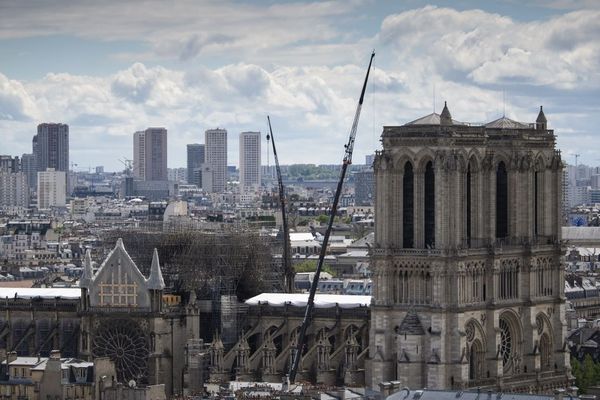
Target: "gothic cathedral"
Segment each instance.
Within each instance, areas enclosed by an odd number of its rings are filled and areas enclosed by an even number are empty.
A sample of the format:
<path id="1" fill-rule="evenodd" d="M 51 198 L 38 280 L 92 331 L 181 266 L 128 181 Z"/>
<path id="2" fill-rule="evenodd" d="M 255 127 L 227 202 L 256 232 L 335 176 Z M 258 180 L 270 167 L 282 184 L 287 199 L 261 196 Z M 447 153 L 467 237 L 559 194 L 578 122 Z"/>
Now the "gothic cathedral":
<path id="1" fill-rule="evenodd" d="M 562 160 L 555 146 L 556 138 L 541 109 L 535 124 L 520 123 L 504 117 L 483 125 L 473 125 L 454 121 L 445 105 L 441 114 L 433 113 L 405 125 L 384 127 L 382 135 L 383 150 L 376 155 L 374 166 L 376 185 L 376 231 L 372 256 L 374 291 L 371 312 L 369 368 L 367 379 L 373 388 L 383 381 L 396 380 L 411 388 L 455 388 L 482 387 L 505 391 L 548 392 L 555 388 L 567 386 L 571 378 L 568 352 L 565 347 L 566 337 L 563 256 L 560 233 Z"/>

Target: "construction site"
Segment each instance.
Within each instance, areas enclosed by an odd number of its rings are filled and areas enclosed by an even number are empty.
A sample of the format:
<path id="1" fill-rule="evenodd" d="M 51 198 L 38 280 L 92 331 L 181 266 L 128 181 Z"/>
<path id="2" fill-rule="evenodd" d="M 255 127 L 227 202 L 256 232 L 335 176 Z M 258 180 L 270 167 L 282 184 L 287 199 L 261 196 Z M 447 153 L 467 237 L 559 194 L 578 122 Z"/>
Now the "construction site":
<path id="1" fill-rule="evenodd" d="M 107 254 L 117 239 L 121 237 L 129 254 L 144 275 L 148 275 L 151 264 L 153 249 L 157 249 L 166 286 L 165 293 L 174 295 L 184 304 L 189 301 L 190 296 L 194 296 L 201 312 L 201 335 L 205 343 L 210 343 L 215 333 L 219 331 L 225 346 L 232 346 L 236 341 L 246 311 L 245 300 L 264 292 L 283 292 L 283 274 L 280 254 L 282 245 L 280 238 L 272 236 L 253 228 L 228 227 L 224 223 L 219 230 L 174 229 L 172 225 L 169 229 L 161 229 L 156 226 L 152 229 L 146 226 L 135 229 L 107 231 L 103 236 L 104 250 Z"/>

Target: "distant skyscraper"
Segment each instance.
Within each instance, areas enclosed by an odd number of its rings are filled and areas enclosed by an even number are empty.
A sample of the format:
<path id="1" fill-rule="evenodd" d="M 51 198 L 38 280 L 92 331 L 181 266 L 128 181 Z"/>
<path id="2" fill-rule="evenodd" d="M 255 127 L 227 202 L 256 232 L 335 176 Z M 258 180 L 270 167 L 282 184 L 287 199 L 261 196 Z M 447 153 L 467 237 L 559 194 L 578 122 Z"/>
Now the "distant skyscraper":
<path id="1" fill-rule="evenodd" d="M 29 188 L 35 188 L 37 181 L 37 173 L 34 154 L 23 154 L 21 158 L 21 169 L 23 173 L 27 176 L 28 184 Z"/>
<path id="2" fill-rule="evenodd" d="M 367 167 L 371 168 L 373 165 L 373 163 L 375 155 L 374 154 L 370 154 L 365 156 L 365 163 Z"/>
<path id="3" fill-rule="evenodd" d="M 36 171 L 46 171 L 49 167 L 57 171 L 69 171 L 69 128 L 67 124 L 53 123 L 43 123 L 38 125 L 37 132 L 33 140 L 33 147 L 36 166 Z"/>
<path id="4" fill-rule="evenodd" d="M 64 207 L 66 204 L 66 172 L 62 171 L 56 171 L 52 168 L 48 168 L 47 170 L 38 172 L 38 181 L 37 185 L 38 189 L 38 209 L 48 209 L 51 207 Z"/>
<path id="5" fill-rule="evenodd" d="M 139 179 L 149 181 L 164 181 L 168 180 L 167 165 L 167 130 L 164 128 L 149 128 L 144 131 L 139 131 L 134 133 L 134 164 L 133 168 L 134 176 Z"/>
<path id="6" fill-rule="evenodd" d="M 212 170 L 213 179 L 212 180 L 212 192 L 222 192 L 226 190 L 227 176 L 227 131 L 224 129 L 220 129 L 215 129 L 205 131 L 205 161 Z"/>
<path id="7" fill-rule="evenodd" d="M 187 144 L 187 180 L 188 184 L 195 184 L 200 187 L 201 185 L 201 179 L 197 178 L 202 176 L 200 171 L 202 165 L 205 161 L 205 146 L 202 144 Z"/>
<path id="8" fill-rule="evenodd" d="M 261 136 L 260 132 L 241 132 L 239 138 L 239 159 L 240 181 L 240 188 L 242 192 L 249 188 L 256 188 L 260 186 L 261 182 L 261 173 L 260 169 L 261 163 Z"/>

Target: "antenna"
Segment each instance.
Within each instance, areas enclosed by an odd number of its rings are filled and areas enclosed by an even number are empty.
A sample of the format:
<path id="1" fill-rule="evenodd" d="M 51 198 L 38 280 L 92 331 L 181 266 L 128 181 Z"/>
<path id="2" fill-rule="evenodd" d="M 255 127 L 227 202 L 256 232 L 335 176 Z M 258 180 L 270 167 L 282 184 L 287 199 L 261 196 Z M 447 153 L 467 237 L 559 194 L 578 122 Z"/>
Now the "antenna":
<path id="1" fill-rule="evenodd" d="M 505 94 L 505 90 L 503 87 L 503 118 L 505 117 L 506 113 L 505 114 L 506 108 Z"/>
<path id="2" fill-rule="evenodd" d="M 432 98 L 433 104 L 433 113 L 435 113 L 435 101 L 436 97 L 435 88 L 435 83 L 433 83 L 433 100 Z"/>

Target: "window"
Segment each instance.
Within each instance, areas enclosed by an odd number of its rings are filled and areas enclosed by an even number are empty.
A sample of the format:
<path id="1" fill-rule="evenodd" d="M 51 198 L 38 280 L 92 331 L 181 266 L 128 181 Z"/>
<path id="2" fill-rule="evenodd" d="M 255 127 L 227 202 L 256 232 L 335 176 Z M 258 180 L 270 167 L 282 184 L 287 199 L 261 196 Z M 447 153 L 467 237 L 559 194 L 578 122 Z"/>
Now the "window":
<path id="1" fill-rule="evenodd" d="M 471 224 L 472 200 L 471 185 L 471 168 L 470 162 L 467 169 L 466 182 L 466 232 L 467 244 L 470 248 L 472 235 Z"/>
<path id="2" fill-rule="evenodd" d="M 496 173 L 496 238 L 504 238 L 508 237 L 508 180 L 506 168 L 504 162 L 499 162 Z"/>
<path id="3" fill-rule="evenodd" d="M 435 246 L 435 178 L 432 161 L 427 163 L 425 172 L 424 193 L 424 218 L 425 246 L 426 248 Z"/>
<path id="4" fill-rule="evenodd" d="M 410 162 L 406 162 L 404 167 L 403 190 L 403 248 L 413 248 L 414 244 L 414 177 L 412 165 Z"/>

